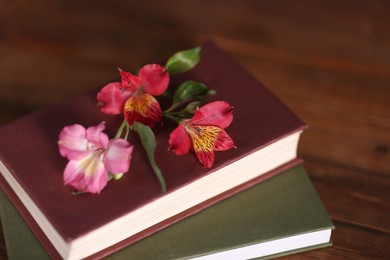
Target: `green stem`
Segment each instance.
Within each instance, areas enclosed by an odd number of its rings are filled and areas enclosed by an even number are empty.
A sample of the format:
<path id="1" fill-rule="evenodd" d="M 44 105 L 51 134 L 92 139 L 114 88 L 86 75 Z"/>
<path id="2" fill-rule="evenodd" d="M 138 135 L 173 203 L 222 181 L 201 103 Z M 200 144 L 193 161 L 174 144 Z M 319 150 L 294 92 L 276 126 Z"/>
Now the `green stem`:
<path id="1" fill-rule="evenodd" d="M 180 124 L 182 120 L 182 118 L 177 117 L 168 112 L 164 111 L 163 116 L 164 116 L 172 120 L 178 124 Z"/>
<path id="2" fill-rule="evenodd" d="M 129 131 L 130 133 L 130 128 L 129 124 L 124 120 L 124 122 L 126 122 L 126 130 L 124 139 L 127 140 L 128 139 Z"/>
<path id="3" fill-rule="evenodd" d="M 174 104 L 166 110 L 163 112 L 167 112 L 168 113 L 174 110 L 182 105 L 191 101 L 191 99 L 188 99 L 184 100 L 175 104 Z"/>
<path id="4" fill-rule="evenodd" d="M 115 138 L 120 138 L 122 134 L 124 128 L 126 125 L 128 129 L 128 125 L 126 121 L 127 120 L 123 120 L 123 121 L 119 129 L 118 130 L 117 134 L 116 134 Z M 127 137 L 126 138 L 127 140 Z"/>

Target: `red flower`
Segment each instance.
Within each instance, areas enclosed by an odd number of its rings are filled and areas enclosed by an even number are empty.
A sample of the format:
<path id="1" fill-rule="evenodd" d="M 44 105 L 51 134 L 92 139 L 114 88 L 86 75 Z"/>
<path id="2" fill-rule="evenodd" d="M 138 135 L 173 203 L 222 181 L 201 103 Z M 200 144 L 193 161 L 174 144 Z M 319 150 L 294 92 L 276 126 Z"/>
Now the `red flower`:
<path id="1" fill-rule="evenodd" d="M 165 67 L 163 67 L 157 64 L 148 64 L 140 69 L 138 76 L 131 74 L 131 73 L 120 70 L 120 74 L 122 78 L 122 82 L 115 82 L 107 84 L 98 94 L 97 97 L 102 112 L 108 114 L 117 114 L 124 113 L 125 118 L 129 125 L 131 125 L 136 121 L 151 126 L 162 119 L 162 111 L 158 102 L 154 97 L 162 94 L 167 89 L 169 82 L 169 75 Z"/>
<path id="2" fill-rule="evenodd" d="M 199 161 L 203 166 L 205 168 L 209 168 L 212 166 L 214 159 L 214 151 L 224 151 L 234 147 L 234 143 L 230 136 L 226 133 L 224 129 L 229 126 L 233 119 L 232 108 L 229 103 L 222 101 L 216 101 L 205 105 L 196 111 L 191 119 L 182 123 L 171 133 L 169 142 L 171 150 L 177 155 L 183 155 L 188 153 L 190 149 L 194 150 Z"/>

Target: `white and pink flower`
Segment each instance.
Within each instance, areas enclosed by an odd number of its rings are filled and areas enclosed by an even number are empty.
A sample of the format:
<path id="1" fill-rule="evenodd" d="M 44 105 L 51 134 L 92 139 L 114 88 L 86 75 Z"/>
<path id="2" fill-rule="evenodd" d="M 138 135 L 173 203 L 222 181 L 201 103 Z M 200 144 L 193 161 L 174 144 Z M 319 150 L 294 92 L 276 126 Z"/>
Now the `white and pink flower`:
<path id="1" fill-rule="evenodd" d="M 126 140 L 118 138 L 109 140 L 108 136 L 103 131 L 105 127 L 104 121 L 96 126 L 85 128 L 82 125 L 76 124 L 64 127 L 59 136 L 58 144 L 60 154 L 69 160 L 64 171 L 64 183 L 77 191 L 93 193 L 99 193 L 106 185 L 109 179 L 110 174 L 119 176 L 129 170 L 131 157 L 133 146 L 129 144 Z"/>

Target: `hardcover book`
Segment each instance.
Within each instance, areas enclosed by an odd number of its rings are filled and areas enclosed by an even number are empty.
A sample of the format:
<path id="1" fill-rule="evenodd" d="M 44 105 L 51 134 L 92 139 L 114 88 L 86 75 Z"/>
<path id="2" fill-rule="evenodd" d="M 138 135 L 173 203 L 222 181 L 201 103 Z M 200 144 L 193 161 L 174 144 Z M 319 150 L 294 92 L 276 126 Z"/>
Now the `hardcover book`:
<path id="1" fill-rule="evenodd" d="M 76 123 L 83 125 L 95 125 L 103 120 L 119 127 L 120 121 L 116 118 L 101 114 L 96 107 L 96 90 L 73 98 L 50 108 L 35 113 L 0 127 L 0 171 L 5 180 L 2 184 L 4 190 L 5 184 L 10 186 L 55 249 L 54 254 L 59 254 L 62 258 L 77 259 L 99 254 L 103 255 L 137 241 L 176 222 L 279 172 L 268 173 L 277 168 L 284 169 L 295 159 L 298 141 L 305 124 L 270 92 L 227 55 L 212 43 L 208 43 L 202 46 L 202 60 L 192 71 L 171 78 L 172 85 L 191 79 L 204 83 L 217 92 L 217 100 L 225 100 L 234 106 L 234 121 L 228 130 L 238 148 L 222 153 L 217 153 L 213 168 L 203 169 L 191 154 L 179 157 L 167 150 L 170 131 L 175 127 L 168 122 L 163 122 L 164 128 L 158 126 L 154 128 L 157 144 L 155 158 L 165 177 L 168 191 L 162 194 L 145 153 L 140 147 L 138 138 L 130 139 L 135 146 L 130 170 L 120 182 L 111 182 L 100 195 L 73 196 L 63 184 L 62 174 L 66 163 L 58 154 L 57 142 L 59 133 L 64 126 Z M 107 128 L 109 135 L 114 136 L 114 129 Z"/>
<path id="2" fill-rule="evenodd" d="M 298 165 L 268 180 L 216 204 L 138 242 L 121 250 L 106 258 L 109 259 L 209 259 L 247 259 L 261 257 L 273 257 L 301 252 L 331 245 L 330 237 L 333 225 L 326 212 L 302 165 Z M 49 256 L 4 194 L 0 194 L 0 205 L 2 209 L 1 219 L 3 224 L 9 259 L 22 259 L 30 257 L 49 260 Z"/>

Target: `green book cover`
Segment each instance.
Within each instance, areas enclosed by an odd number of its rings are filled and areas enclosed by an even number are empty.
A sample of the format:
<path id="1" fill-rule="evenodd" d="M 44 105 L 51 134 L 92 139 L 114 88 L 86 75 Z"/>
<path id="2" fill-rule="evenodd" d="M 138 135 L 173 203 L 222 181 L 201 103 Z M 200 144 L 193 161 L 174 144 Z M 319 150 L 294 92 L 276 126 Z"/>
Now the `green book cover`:
<path id="1" fill-rule="evenodd" d="M 217 204 L 181 221 L 174 225 L 146 238 L 107 257 L 109 259 L 185 259 L 204 256 L 220 259 L 245 259 L 259 257 L 270 257 L 282 254 L 287 254 L 330 245 L 330 236 L 333 225 L 320 199 L 301 164 L 268 180 L 238 194 L 222 201 Z M 1 207 L 1 217 L 9 259 L 42 259 L 49 258 L 31 231 L 2 192 L 0 197 Z"/>

